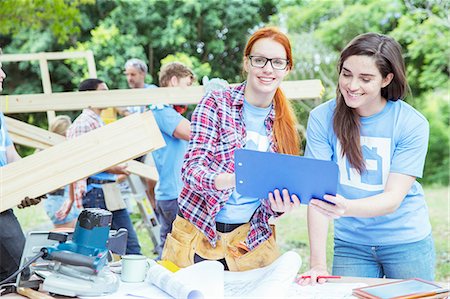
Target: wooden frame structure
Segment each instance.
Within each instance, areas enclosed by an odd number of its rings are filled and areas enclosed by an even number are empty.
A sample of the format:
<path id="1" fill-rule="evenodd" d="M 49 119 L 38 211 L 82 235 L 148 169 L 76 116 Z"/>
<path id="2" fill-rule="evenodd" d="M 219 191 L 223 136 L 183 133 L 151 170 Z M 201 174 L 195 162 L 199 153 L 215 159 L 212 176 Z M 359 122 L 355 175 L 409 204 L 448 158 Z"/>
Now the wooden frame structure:
<path id="1" fill-rule="evenodd" d="M 0 62 L 9 62 L 32 61 L 39 60 L 42 85 L 43 87 L 44 95 L 52 94 L 51 82 L 50 75 L 48 67 L 48 61 L 51 60 L 78 59 L 82 58 L 86 60 L 88 68 L 89 76 L 93 78 L 97 77 L 94 57 L 92 51 L 80 51 L 78 52 L 45 52 L 30 54 L 6 54 L 0 55 Z M 47 113 L 48 122 L 50 123 L 55 117 L 55 112 L 48 108 Z M 5 110 L 3 106 L 0 110 L 1 111 L 7 112 L 7 105 Z M 6 104 L 8 104 L 8 98 L 6 98 Z"/>
<path id="2" fill-rule="evenodd" d="M 48 94 L 32 94 L 0 96 L 0 110 L 6 113 L 12 113 L 39 112 L 51 110 L 56 111 L 61 111 L 80 110 L 84 108 L 98 108 L 128 106 L 139 106 L 153 104 L 197 104 L 205 94 L 203 86 L 195 86 L 193 87 L 181 88 L 173 87 L 146 89 L 134 89 L 82 92 L 67 92 Z M 282 82 L 281 87 L 287 98 L 298 100 L 320 98 L 323 92 L 323 87 L 320 80 L 303 80 L 299 81 L 288 81 Z"/>

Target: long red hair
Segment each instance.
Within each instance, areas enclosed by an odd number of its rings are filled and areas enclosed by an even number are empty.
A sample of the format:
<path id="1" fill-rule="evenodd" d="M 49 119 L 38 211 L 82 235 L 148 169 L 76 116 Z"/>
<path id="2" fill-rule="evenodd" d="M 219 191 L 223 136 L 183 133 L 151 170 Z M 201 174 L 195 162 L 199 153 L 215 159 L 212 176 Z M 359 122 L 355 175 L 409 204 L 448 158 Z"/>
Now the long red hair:
<path id="1" fill-rule="evenodd" d="M 299 155 L 300 151 L 300 138 L 296 128 L 298 122 L 291 106 L 285 95 L 280 88 L 277 88 L 273 100 L 275 109 L 274 134 L 274 138 L 278 148 L 278 152 L 293 155 Z M 256 41 L 263 38 L 270 38 L 282 45 L 285 49 L 288 62 L 287 70 L 291 70 L 293 64 L 293 60 L 291 46 L 290 42 L 287 36 L 276 28 L 272 27 L 266 27 L 258 30 L 251 36 L 244 50 L 244 57 L 248 57 Z"/>

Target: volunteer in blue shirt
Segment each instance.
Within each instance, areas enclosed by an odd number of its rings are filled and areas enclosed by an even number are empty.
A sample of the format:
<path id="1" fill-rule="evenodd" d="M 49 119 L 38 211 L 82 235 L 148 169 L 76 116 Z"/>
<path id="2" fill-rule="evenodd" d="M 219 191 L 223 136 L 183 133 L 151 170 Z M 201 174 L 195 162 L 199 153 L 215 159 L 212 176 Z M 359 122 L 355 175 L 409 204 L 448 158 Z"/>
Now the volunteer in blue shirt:
<path id="1" fill-rule="evenodd" d="M 177 216 L 178 208 L 177 198 L 182 188 L 183 184 L 181 180 L 181 170 L 190 135 L 190 122 L 179 113 L 178 113 L 173 105 L 150 105 L 149 107 L 153 114 L 167 146 L 152 152 L 152 156 L 159 175 L 159 179 L 155 187 L 156 209 L 158 219 L 161 225 L 160 232 L 160 243 L 156 249 L 160 260 L 167 235 L 172 229 L 172 224 Z M 161 87 L 174 87 L 185 88 L 191 86 L 195 77 L 192 70 L 183 64 L 177 62 L 173 62 L 162 66 L 159 76 L 159 82 Z"/>
<path id="2" fill-rule="evenodd" d="M 329 218 L 334 218 L 334 254 L 332 271 L 334 275 L 369 277 L 382 277 L 403 279 L 417 277 L 428 280 L 434 280 L 435 254 L 428 211 L 422 187 L 415 179 L 422 176 L 429 138 L 429 125 L 424 116 L 402 100 L 408 89 L 404 63 L 400 45 L 390 37 L 374 33 L 366 33 L 355 38 L 343 49 L 338 63 L 339 79 L 336 98 L 316 107 L 310 114 L 307 131 L 307 143 L 305 155 L 312 158 L 336 161 L 340 172 L 337 196 L 325 195 L 325 199 L 335 205 L 316 199 L 311 201 L 308 210 L 308 221 L 310 244 L 310 271 L 304 274 L 312 276 L 302 280 L 302 284 L 315 283 L 318 275 L 327 275 L 326 244 Z M 318 283 L 326 281 L 322 277 Z"/>

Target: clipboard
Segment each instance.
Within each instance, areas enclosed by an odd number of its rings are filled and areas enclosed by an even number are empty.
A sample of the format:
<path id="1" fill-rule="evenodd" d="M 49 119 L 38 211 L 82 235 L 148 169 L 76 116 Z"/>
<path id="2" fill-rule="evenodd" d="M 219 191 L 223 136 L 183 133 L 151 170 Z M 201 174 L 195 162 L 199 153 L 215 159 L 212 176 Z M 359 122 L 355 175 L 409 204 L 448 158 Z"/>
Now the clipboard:
<path id="1" fill-rule="evenodd" d="M 284 154 L 241 149 L 235 149 L 235 156 L 236 191 L 240 194 L 245 196 L 263 198 L 267 198 L 269 193 L 276 189 L 287 189 L 290 194 L 295 194 L 300 198 L 301 204 L 308 204 L 312 198 L 323 199 L 324 194 L 336 195 L 338 179 L 338 165 L 334 162 Z"/>

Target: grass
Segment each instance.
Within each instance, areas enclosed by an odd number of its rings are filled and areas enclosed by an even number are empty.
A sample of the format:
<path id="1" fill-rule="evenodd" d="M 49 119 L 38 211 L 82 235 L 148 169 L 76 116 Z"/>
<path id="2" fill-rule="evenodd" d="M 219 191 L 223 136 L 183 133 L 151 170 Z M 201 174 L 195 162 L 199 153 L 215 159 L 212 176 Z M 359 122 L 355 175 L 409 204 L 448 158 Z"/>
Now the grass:
<path id="1" fill-rule="evenodd" d="M 436 272 L 436 280 L 450 282 L 450 187 L 427 187 L 425 191 L 428 204 L 433 233 L 436 249 L 437 265 Z M 301 208 L 290 213 L 276 220 L 277 229 L 276 234 L 278 243 L 282 251 L 294 250 L 301 255 L 303 262 L 301 271 L 306 270 L 309 266 L 309 246 L 306 219 L 306 208 L 302 206 Z M 20 210 L 15 208 L 15 213 L 19 220 L 25 232 L 31 230 L 51 229 L 52 225 L 43 208 L 42 204 L 37 206 Z M 139 215 L 133 213 L 132 217 L 143 252 L 146 256 L 154 258 L 153 245 L 147 231 L 143 225 Z M 333 254 L 332 237 L 332 230 L 330 230 L 327 247 L 327 255 L 328 263 L 330 266 Z"/>

